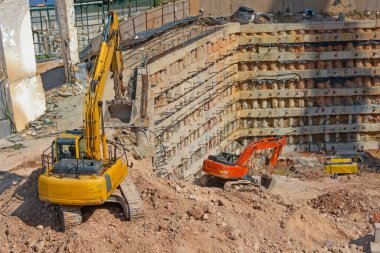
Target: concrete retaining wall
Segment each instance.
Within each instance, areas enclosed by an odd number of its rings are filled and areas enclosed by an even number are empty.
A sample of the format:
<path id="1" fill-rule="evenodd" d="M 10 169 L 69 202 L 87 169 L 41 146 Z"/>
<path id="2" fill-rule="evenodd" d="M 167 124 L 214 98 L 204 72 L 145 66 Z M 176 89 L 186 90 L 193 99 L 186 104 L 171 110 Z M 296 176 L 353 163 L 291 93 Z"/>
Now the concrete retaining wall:
<path id="1" fill-rule="evenodd" d="M 160 141 L 155 140 L 156 154 L 155 158 L 157 174 L 182 179 L 190 178 L 201 170 L 203 160 L 210 154 L 226 151 L 239 153 L 253 139 L 270 136 L 287 136 L 287 145 L 285 151 L 355 150 L 370 149 L 377 149 L 379 145 L 376 139 L 380 124 L 380 54 L 377 50 L 380 46 L 373 38 L 380 37 L 380 28 L 375 21 L 365 22 L 293 24 L 241 25 L 234 23 L 228 24 L 221 29 L 182 48 L 156 58 L 147 65 L 147 73 L 149 77 L 148 110 L 150 130 L 155 132 Z"/>

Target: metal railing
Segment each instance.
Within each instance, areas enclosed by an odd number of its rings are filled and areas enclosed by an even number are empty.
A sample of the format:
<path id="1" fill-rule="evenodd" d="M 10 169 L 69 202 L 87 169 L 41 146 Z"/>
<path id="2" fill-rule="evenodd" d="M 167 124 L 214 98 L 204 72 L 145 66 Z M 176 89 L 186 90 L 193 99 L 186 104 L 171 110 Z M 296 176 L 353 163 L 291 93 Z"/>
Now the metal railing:
<path id="1" fill-rule="evenodd" d="M 54 158 L 52 150 L 52 146 L 50 146 L 45 150 L 41 156 L 42 166 L 43 171 L 44 169 L 44 174 L 46 171 L 49 175 L 50 169 L 51 171 L 51 166 L 53 166 L 55 162 L 55 158 Z"/>
<path id="2" fill-rule="evenodd" d="M 90 1 L 76 0 L 74 5 L 75 11 L 75 27 L 77 27 L 79 50 L 87 46 L 92 38 L 102 31 L 103 25 L 107 17 L 108 11 L 115 10 L 122 19 L 127 19 L 128 16 L 135 15 L 148 9 L 152 8 L 154 4 L 154 0 L 126 0 L 110 1 L 106 4 L 101 1 Z M 46 6 L 42 7 L 31 7 L 30 9 L 33 39 L 35 47 L 35 52 L 37 61 L 53 58 L 59 58 L 61 53 L 61 42 L 59 28 L 57 21 L 55 6 Z"/>
<path id="3" fill-rule="evenodd" d="M 178 0 L 173 3 L 168 4 L 164 5 L 151 9 L 145 11 L 144 13 L 138 14 L 130 18 L 125 21 L 120 23 L 120 28 L 122 40 L 126 40 L 129 38 L 134 38 L 137 34 L 151 29 L 158 28 L 168 23 L 180 20 L 190 16 L 190 5 L 189 0 Z M 96 55 L 99 49 L 101 40 L 101 34 L 97 34 L 91 41 L 88 46 L 86 56 L 91 55 Z"/>
<path id="4" fill-rule="evenodd" d="M 53 166 L 58 162 L 58 158 L 54 156 L 53 144 L 45 150 L 41 156 L 42 166 L 43 172 L 48 174 L 46 175 L 51 175 L 52 169 L 53 171 Z M 63 172 L 61 168 L 58 172 L 54 170 L 54 173 L 59 175 L 57 176 L 61 178 L 69 174 L 74 176 L 78 179 L 80 174 L 79 171 L 80 164 L 84 169 L 85 161 L 87 159 L 79 158 L 72 158 L 72 160 L 76 160 L 76 162 L 69 170 L 65 170 L 65 172 Z M 107 165 L 111 165 L 113 164 L 119 159 L 124 156 L 128 163 L 126 152 L 124 148 L 123 149 L 123 154 L 119 157 L 117 157 L 117 153 L 118 143 L 114 143 L 116 144 L 110 144 L 107 146 L 109 159 L 107 163 Z M 76 172 L 74 173 L 68 173 L 68 171 L 71 172 Z"/>

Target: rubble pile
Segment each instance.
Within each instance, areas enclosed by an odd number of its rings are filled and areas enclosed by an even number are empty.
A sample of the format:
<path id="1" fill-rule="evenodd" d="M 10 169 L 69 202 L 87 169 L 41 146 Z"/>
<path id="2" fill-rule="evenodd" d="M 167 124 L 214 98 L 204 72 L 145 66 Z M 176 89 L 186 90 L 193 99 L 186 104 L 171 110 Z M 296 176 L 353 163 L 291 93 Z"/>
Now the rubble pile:
<path id="1" fill-rule="evenodd" d="M 66 84 L 51 90 L 47 92 L 46 97 L 46 112 L 41 116 L 35 120 L 27 124 L 26 128 L 23 132 L 23 136 L 40 136 L 46 134 L 54 134 L 58 132 L 57 127 L 57 120 L 62 119 L 62 114 L 57 103 L 65 98 L 73 96 L 79 96 L 84 94 L 85 90 L 82 86 L 78 85 L 72 85 Z M 82 103 L 78 105 L 71 105 L 82 107 Z"/>
<path id="2" fill-rule="evenodd" d="M 309 201 L 309 204 L 314 208 L 319 209 L 323 213 L 328 213 L 340 217 L 345 216 L 349 214 L 356 213 L 363 213 L 368 214 L 372 213 L 375 209 L 375 203 L 371 202 L 369 198 L 362 194 L 342 189 L 334 192 L 329 192 Z"/>
<path id="3" fill-rule="evenodd" d="M 124 152 L 124 150 L 125 150 L 127 154 L 125 155 L 132 155 L 134 159 L 139 160 L 141 160 L 144 156 L 137 147 L 136 144 L 136 138 L 135 133 L 126 127 L 122 127 L 124 128 L 115 128 L 112 134 L 113 138 L 120 152 Z"/>
<path id="4" fill-rule="evenodd" d="M 365 152 L 363 155 L 363 162 L 359 165 L 361 165 L 360 167 L 362 171 L 371 172 L 377 172 L 377 174 L 380 170 L 380 161 L 379 157 L 380 153 L 379 150 L 374 150 L 371 152 Z"/>
<path id="5" fill-rule="evenodd" d="M 53 91 L 52 96 L 47 97 L 50 98 L 52 98 L 60 96 L 61 97 L 77 96 L 82 94 L 86 91 L 85 90 L 81 85 L 77 84 L 73 85 L 69 84 L 65 84 L 61 86 Z"/>
<path id="6" fill-rule="evenodd" d="M 286 158 L 287 157 L 293 161 L 293 167 L 297 170 L 308 168 L 319 169 L 317 168 L 322 168 L 324 163 L 324 159 L 316 154 L 310 153 L 297 153 L 294 152 L 286 154 Z"/>
<path id="7" fill-rule="evenodd" d="M 327 176 L 324 172 L 324 168 L 325 158 L 318 154 L 306 153 L 299 153 L 293 152 L 285 155 L 287 164 L 292 164 L 288 169 L 287 175 L 293 177 L 298 178 L 302 180 L 319 180 L 324 178 Z"/>

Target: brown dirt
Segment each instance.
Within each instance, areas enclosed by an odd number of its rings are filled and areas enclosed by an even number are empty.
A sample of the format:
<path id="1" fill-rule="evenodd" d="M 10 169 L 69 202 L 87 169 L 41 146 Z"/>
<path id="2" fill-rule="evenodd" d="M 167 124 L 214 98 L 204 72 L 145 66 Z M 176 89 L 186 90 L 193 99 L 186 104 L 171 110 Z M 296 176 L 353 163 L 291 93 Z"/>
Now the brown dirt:
<path id="1" fill-rule="evenodd" d="M 305 169 L 302 171 L 300 171 L 296 177 L 302 180 L 310 181 L 314 181 L 321 180 L 329 176 L 321 170 L 319 169 Z"/>
<path id="2" fill-rule="evenodd" d="M 360 193 L 352 192 L 346 189 L 342 189 L 334 192 L 329 192 L 325 194 L 321 195 L 316 198 L 311 200 L 310 203 L 312 207 L 318 209 L 323 213 L 328 213 L 337 216 L 345 216 L 354 213 L 363 213 L 368 215 L 372 213 L 373 214 L 376 209 L 375 204 L 366 196 Z"/>
<path id="3" fill-rule="evenodd" d="M 366 205 L 374 202 L 358 193 L 363 190 L 362 181 L 375 183 L 378 179 L 378 175 L 359 178 L 348 181 L 341 180 L 339 187 L 349 187 L 353 189 L 349 196 L 343 191 L 335 191 L 336 180 L 326 179 L 323 195 L 304 200 L 302 191 L 296 192 L 302 184 L 313 189 L 315 182 L 303 182 L 293 178 L 291 197 L 285 194 L 275 194 L 285 190 L 277 189 L 275 193 L 259 189 L 247 192 L 226 192 L 218 188 L 203 188 L 188 182 L 180 182 L 156 178 L 152 173 L 146 160 L 139 161 L 133 160 L 134 164 L 131 174 L 142 193 L 146 208 L 146 217 L 142 220 L 130 222 L 126 221 L 119 206 L 110 205 L 87 207 L 82 208 L 85 223 L 67 232 L 59 232 L 59 220 L 56 206 L 40 202 L 37 195 L 37 180 L 40 170 L 35 170 L 18 184 L 12 186 L 0 195 L 0 252 L 158 252 L 279 252 L 298 252 L 303 250 L 340 249 L 350 252 L 360 252 L 366 244 L 357 246 L 348 242 L 366 235 L 370 230 L 368 217 L 363 216 L 362 204 L 355 204 L 354 199 L 360 199 Z M 348 207 L 347 217 L 337 222 L 334 209 L 344 210 Z M 349 227 L 343 226 L 352 220 Z M 366 213 L 370 213 L 373 209 L 368 209 Z M 280 182 L 286 177 L 279 177 Z M 280 188 L 285 186 L 279 183 Z"/>

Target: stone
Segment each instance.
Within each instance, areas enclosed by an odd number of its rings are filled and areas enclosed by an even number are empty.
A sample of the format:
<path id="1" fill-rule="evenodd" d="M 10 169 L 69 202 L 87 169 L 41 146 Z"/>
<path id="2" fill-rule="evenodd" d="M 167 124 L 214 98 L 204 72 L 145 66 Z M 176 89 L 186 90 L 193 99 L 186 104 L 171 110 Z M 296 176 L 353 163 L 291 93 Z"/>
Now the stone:
<path id="1" fill-rule="evenodd" d="M 77 96 L 82 94 L 85 92 L 82 90 L 78 90 L 76 91 L 75 92 L 76 97 Z"/>
<path id="2" fill-rule="evenodd" d="M 40 240 L 42 241 L 40 241 L 33 245 L 33 247 L 32 247 L 35 252 L 42 252 L 44 248 L 45 244 L 44 241 Z"/>
<path id="3" fill-rule="evenodd" d="M 192 200 L 197 200 L 197 196 L 194 194 L 190 194 L 188 198 Z"/>
<path id="4" fill-rule="evenodd" d="M 208 220 L 209 219 L 209 215 L 206 213 L 204 213 L 202 217 L 202 220 Z"/>
<path id="5" fill-rule="evenodd" d="M 23 141 L 24 139 L 23 137 L 17 134 L 15 134 L 10 136 L 7 138 L 7 139 L 12 142 L 16 142 Z"/>
<path id="6" fill-rule="evenodd" d="M 175 188 L 176 192 L 180 193 L 182 190 L 182 188 L 178 185 L 176 185 Z"/>
<path id="7" fill-rule="evenodd" d="M 198 207 L 194 206 L 193 208 L 187 211 L 187 214 L 191 217 L 192 217 L 196 220 L 200 220 L 203 216 L 204 213 L 202 209 Z"/>
<path id="8" fill-rule="evenodd" d="M 52 122 L 50 118 L 45 118 L 44 121 L 45 124 L 51 124 Z"/>
<path id="9" fill-rule="evenodd" d="M 217 211 L 216 210 L 212 205 L 208 205 L 210 206 L 207 206 L 206 212 L 212 214 L 213 214 Z"/>
<path id="10" fill-rule="evenodd" d="M 43 229 L 44 228 L 43 225 L 39 225 L 35 228 L 39 229 Z"/>
<path id="11" fill-rule="evenodd" d="M 0 149 L 3 149 L 14 146 L 15 144 L 12 142 L 8 141 L 4 139 L 0 139 Z"/>
<path id="12" fill-rule="evenodd" d="M 68 91 L 60 91 L 59 90 L 58 95 L 62 97 L 67 97 L 75 95 L 72 93 L 73 92 Z"/>
<path id="13" fill-rule="evenodd" d="M 228 233 L 227 236 L 229 239 L 233 240 L 237 240 L 240 234 L 240 233 L 237 229 L 231 228 Z"/>

